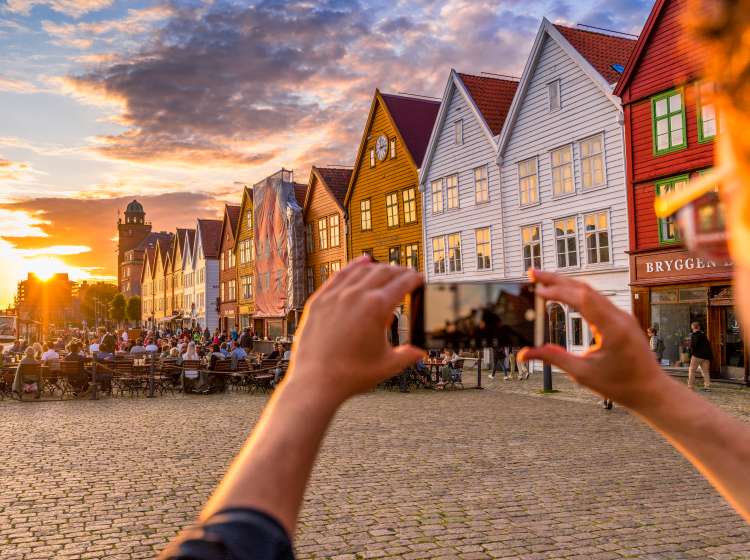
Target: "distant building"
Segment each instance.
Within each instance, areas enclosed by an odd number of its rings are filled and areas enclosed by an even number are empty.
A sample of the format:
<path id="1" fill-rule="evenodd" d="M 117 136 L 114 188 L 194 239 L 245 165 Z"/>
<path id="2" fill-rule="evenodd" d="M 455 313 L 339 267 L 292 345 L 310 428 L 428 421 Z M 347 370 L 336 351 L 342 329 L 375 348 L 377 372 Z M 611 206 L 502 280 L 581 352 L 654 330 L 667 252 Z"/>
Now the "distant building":
<path id="1" fill-rule="evenodd" d="M 234 328 L 238 328 L 238 319 L 239 315 L 237 299 L 238 289 L 235 240 L 239 223 L 241 206 L 226 204 L 222 226 L 220 252 L 220 295 L 221 299 L 220 314 L 220 329 L 228 333 Z M 249 297 L 250 281 L 242 287 L 246 290 L 245 294 Z"/>
<path id="2" fill-rule="evenodd" d="M 23 322 L 35 322 L 47 326 L 53 326 L 57 328 L 64 328 L 67 324 L 78 320 L 78 317 L 74 317 L 73 292 L 74 284 L 65 273 L 56 274 L 47 280 L 43 280 L 30 272 L 26 280 L 19 282 L 17 294 L 17 307 L 19 319 Z"/>
<path id="3" fill-rule="evenodd" d="M 143 267 L 143 260 L 142 255 L 130 254 L 127 266 L 123 267 L 126 260 L 126 253 L 138 248 L 151 232 L 151 224 L 145 221 L 145 212 L 142 205 L 135 199 L 126 206 L 124 221 L 118 218 L 118 259 L 117 263 L 118 279 L 118 291 L 127 292 L 132 296 L 139 274 L 133 275 L 138 267 Z"/>
<path id="4" fill-rule="evenodd" d="M 149 249 L 155 249 L 158 240 L 167 238 L 172 235 L 167 232 L 152 232 L 147 234 L 138 246 L 125 252 L 123 262 L 120 264 L 119 273 L 120 282 L 119 289 L 127 298 L 134 296 L 142 296 L 141 278 L 143 269 L 145 262 L 146 251 Z"/>

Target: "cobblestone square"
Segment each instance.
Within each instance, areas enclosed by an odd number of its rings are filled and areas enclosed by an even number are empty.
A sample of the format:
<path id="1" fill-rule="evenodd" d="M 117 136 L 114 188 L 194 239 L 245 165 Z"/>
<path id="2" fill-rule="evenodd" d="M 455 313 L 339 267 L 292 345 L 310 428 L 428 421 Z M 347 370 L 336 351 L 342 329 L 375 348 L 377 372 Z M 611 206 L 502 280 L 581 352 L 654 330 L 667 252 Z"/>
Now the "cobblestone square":
<path id="1" fill-rule="evenodd" d="M 720 497 L 663 439 L 617 406 L 611 413 L 598 408 L 596 398 L 556 375 L 557 395 L 539 395 L 540 377 L 524 382 L 487 381 L 488 390 L 401 393 L 378 391 L 353 399 L 341 410 L 328 436 L 308 492 L 295 545 L 299 558 L 401 558 L 415 560 L 423 558 L 620 559 L 626 558 L 671 559 L 695 558 L 721 560 L 750 558 L 750 530 Z M 243 394 L 107 399 L 95 402 L 0 403 L 3 460 L 0 464 L 0 558 L 9 560 L 101 558 L 122 559 L 153 557 L 178 530 L 192 520 L 257 419 L 268 397 Z M 707 396 L 735 414 L 750 420 L 750 391 L 724 386 Z"/>

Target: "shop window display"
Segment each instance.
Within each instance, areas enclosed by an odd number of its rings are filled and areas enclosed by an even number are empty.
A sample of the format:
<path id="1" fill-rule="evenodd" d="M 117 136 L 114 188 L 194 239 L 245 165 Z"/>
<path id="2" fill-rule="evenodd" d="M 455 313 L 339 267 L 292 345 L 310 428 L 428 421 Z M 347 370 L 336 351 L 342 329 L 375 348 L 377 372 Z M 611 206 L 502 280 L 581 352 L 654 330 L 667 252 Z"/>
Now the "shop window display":
<path id="1" fill-rule="evenodd" d="M 698 321 L 705 330 L 707 323 L 707 300 L 708 294 L 706 288 L 685 288 L 681 289 L 668 289 L 660 290 L 654 289 L 651 294 L 651 323 L 658 328 L 658 335 L 664 342 L 664 352 L 662 356 L 662 365 L 673 367 L 688 367 L 690 359 L 690 351 L 689 347 L 691 322 Z"/>

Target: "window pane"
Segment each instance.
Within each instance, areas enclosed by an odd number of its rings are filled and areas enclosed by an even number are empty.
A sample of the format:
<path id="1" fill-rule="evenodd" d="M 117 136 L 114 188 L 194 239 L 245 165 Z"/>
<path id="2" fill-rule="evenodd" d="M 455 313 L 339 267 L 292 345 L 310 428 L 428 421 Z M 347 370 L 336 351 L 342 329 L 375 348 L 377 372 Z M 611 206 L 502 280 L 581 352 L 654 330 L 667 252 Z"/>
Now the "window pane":
<path id="1" fill-rule="evenodd" d="M 394 227 L 399 225 L 398 206 L 398 197 L 396 193 L 391 193 L 386 196 L 387 223 L 388 227 Z"/>
<path id="2" fill-rule="evenodd" d="M 447 207 L 450 209 L 459 207 L 458 175 L 452 175 L 446 178 Z"/>
<path id="3" fill-rule="evenodd" d="M 443 202 L 442 179 L 435 180 L 431 182 L 432 212 L 435 214 L 443 212 Z"/>
<path id="4" fill-rule="evenodd" d="M 657 117 L 666 115 L 667 113 L 667 100 L 665 99 L 659 99 L 655 104 L 655 113 Z"/>
<path id="5" fill-rule="evenodd" d="M 669 97 L 669 112 L 672 113 L 676 111 L 681 111 L 682 107 L 682 97 L 680 92 Z"/>

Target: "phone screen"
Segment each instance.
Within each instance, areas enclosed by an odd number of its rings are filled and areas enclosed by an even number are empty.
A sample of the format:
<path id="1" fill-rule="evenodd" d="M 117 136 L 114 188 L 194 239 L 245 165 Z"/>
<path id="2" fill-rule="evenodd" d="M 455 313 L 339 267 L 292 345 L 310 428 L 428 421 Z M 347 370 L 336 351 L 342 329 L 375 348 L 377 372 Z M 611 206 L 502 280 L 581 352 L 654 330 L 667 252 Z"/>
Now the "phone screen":
<path id="1" fill-rule="evenodd" d="M 539 336 L 539 306 L 532 284 L 486 283 L 431 283 L 418 288 L 411 296 L 411 340 L 413 344 L 428 350 L 440 350 L 447 348 L 457 351 L 493 347 L 513 347 L 534 346 Z"/>

